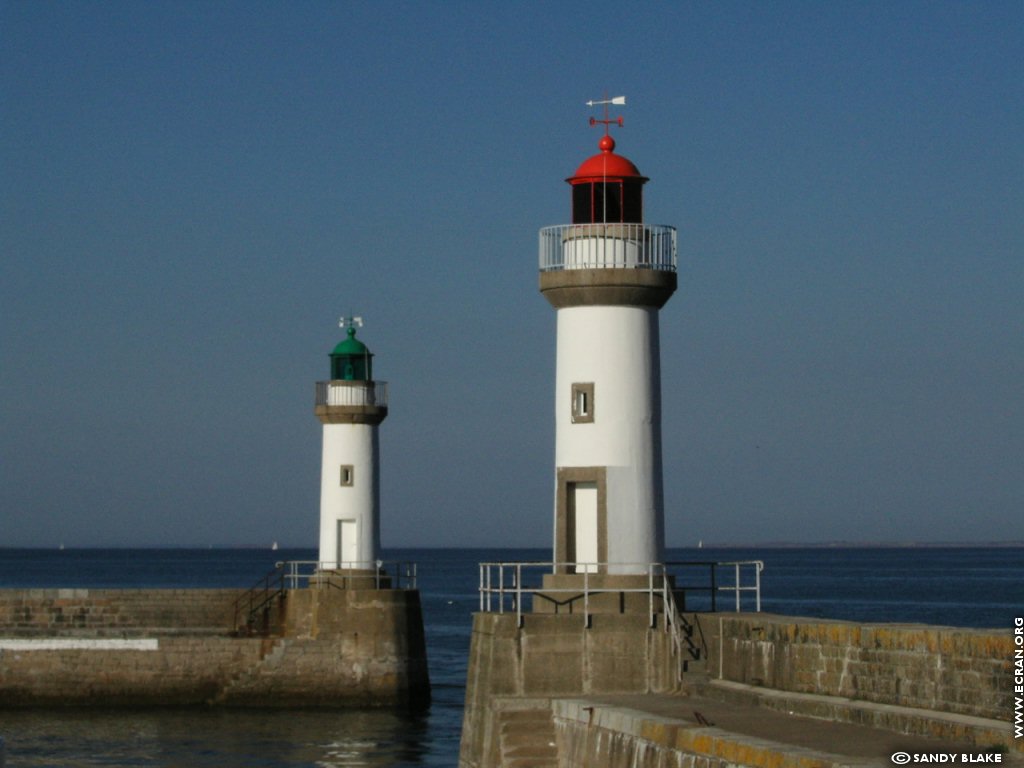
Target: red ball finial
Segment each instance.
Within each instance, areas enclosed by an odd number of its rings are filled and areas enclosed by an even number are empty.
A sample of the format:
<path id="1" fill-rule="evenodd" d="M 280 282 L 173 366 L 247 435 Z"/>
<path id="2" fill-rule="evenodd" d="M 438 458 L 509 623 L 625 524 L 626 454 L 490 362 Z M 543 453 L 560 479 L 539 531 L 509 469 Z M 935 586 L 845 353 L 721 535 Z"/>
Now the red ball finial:
<path id="1" fill-rule="evenodd" d="M 612 152 L 616 145 L 614 139 L 609 134 L 605 134 L 600 140 L 598 145 L 600 150 L 603 152 Z"/>

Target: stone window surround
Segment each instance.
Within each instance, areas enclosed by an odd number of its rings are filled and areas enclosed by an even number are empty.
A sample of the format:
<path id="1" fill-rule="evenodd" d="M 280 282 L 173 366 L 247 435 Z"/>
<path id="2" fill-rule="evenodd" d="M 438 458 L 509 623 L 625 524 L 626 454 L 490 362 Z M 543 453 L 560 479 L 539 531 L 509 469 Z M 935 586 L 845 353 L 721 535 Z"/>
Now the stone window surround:
<path id="1" fill-rule="evenodd" d="M 572 383 L 571 388 L 571 423 L 593 423 L 595 410 L 594 391 L 594 382 Z"/>

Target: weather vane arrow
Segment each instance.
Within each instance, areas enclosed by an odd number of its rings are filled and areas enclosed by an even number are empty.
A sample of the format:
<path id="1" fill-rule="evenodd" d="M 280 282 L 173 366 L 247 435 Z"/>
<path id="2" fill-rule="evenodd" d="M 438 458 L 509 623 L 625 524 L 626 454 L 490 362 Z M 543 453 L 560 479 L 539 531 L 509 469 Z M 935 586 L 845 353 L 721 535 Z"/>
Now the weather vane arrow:
<path id="1" fill-rule="evenodd" d="M 362 317 L 356 316 L 344 316 L 339 319 L 339 328 L 358 327 L 363 327 L 363 321 Z"/>
<path id="2" fill-rule="evenodd" d="M 604 118 L 602 119 L 591 117 L 589 122 L 591 126 L 599 124 L 605 125 L 607 134 L 610 124 L 617 124 L 620 128 L 625 124 L 622 116 L 615 119 L 609 119 L 609 106 L 614 105 L 621 106 L 626 104 L 626 98 L 624 95 L 600 100 L 590 100 L 585 103 L 590 107 L 604 105 Z"/>
<path id="3" fill-rule="evenodd" d="M 604 105 L 608 104 L 617 105 L 626 105 L 626 96 L 618 96 L 610 99 L 598 100 L 591 100 L 586 102 L 586 106 Z"/>

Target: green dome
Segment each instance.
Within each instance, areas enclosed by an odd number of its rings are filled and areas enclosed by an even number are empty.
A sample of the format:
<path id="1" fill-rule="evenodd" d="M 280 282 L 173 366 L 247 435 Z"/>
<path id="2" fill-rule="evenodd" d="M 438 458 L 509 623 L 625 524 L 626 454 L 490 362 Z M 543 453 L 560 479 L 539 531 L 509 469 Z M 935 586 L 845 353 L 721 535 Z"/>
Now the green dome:
<path id="1" fill-rule="evenodd" d="M 350 326 L 347 330 L 347 338 L 336 345 L 331 355 L 360 355 L 370 354 L 368 348 L 362 342 L 355 338 L 356 329 Z"/>
<path id="2" fill-rule="evenodd" d="M 331 380 L 372 381 L 372 354 L 364 343 L 355 338 L 356 329 L 350 326 L 347 330 L 347 338 L 338 344 L 330 354 L 331 364 Z"/>

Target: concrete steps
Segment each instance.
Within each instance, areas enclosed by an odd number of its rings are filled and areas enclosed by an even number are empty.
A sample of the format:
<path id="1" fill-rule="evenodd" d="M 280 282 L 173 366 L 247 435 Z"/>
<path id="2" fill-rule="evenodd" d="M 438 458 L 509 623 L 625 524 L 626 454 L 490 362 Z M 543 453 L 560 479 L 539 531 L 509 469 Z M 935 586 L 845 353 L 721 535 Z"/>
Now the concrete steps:
<path id="1" fill-rule="evenodd" d="M 679 660 L 682 676 L 683 689 L 691 689 L 695 683 L 703 683 L 708 679 L 707 662 L 707 654 L 698 615 L 692 614 L 678 614 L 682 638 L 681 656 Z"/>
<path id="2" fill-rule="evenodd" d="M 505 711 L 500 716 L 500 748 L 502 768 L 557 768 L 559 763 L 554 724 L 550 709 L 524 709 Z"/>
<path id="3" fill-rule="evenodd" d="M 708 679 L 707 663 L 705 659 L 694 659 L 684 656 L 682 661 L 683 677 L 683 682 L 684 686 L 688 686 L 692 681 L 697 680 L 703 682 Z"/>

